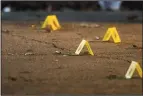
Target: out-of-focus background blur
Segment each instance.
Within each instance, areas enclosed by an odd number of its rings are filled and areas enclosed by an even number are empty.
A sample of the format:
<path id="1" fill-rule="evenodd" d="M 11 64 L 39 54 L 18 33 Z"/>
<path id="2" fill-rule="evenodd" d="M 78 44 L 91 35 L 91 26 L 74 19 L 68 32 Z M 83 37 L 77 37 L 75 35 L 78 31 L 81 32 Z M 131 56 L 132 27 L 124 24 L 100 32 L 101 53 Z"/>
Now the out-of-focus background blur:
<path id="1" fill-rule="evenodd" d="M 57 15 L 59 20 L 62 21 L 76 21 L 99 22 L 105 21 L 108 22 L 115 21 L 120 22 L 118 21 L 124 22 L 127 20 L 132 20 L 142 22 L 142 13 L 143 5 L 142 1 L 104 1 L 98 0 L 100 1 L 3 1 L 2 4 L 2 20 L 44 20 L 47 15 L 53 14 Z"/>
<path id="2" fill-rule="evenodd" d="M 30 10 L 35 11 L 39 10 L 46 11 L 68 11 L 66 10 L 71 11 L 92 11 L 109 10 L 114 11 L 119 10 L 123 11 L 128 10 L 139 10 L 141 11 L 143 6 L 142 5 L 142 1 L 81 1 L 83 2 L 79 1 L 58 1 L 54 2 L 50 1 L 6 1 L 2 2 L 2 11 L 3 9 L 3 12 L 6 7 L 10 7 L 11 9 L 11 11 L 26 11 Z"/>

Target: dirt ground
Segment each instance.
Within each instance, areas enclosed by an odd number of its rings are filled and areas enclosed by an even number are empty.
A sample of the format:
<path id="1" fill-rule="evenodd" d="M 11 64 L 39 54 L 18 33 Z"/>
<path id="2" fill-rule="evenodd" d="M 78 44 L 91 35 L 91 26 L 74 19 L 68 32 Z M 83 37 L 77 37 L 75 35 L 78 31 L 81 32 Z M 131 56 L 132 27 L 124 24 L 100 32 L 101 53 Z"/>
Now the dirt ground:
<path id="1" fill-rule="evenodd" d="M 47 94 L 55 93 L 56 94 L 119 94 L 142 94 L 142 80 L 136 72 L 133 76 L 133 78 L 129 80 L 125 79 L 125 75 L 132 61 L 137 61 L 142 67 L 142 24 L 136 24 L 124 23 L 120 24 L 116 23 L 96 23 L 101 26 L 96 27 L 95 23 L 91 23 L 92 27 L 88 26 L 84 27 L 79 23 L 61 23 L 62 29 L 49 33 L 45 31 L 40 29 L 40 22 L 22 22 L 2 21 L 2 95 L 14 94 L 18 96 L 26 94 L 30 95 Z M 121 39 L 121 43 L 117 44 L 113 43 L 113 41 L 107 42 L 103 42 L 102 39 L 104 35 L 108 28 L 113 26 L 116 27 Z M 83 38 L 89 41 L 91 47 L 94 53 L 94 56 L 87 54 L 86 46 L 78 57 L 70 54 L 74 54 L 78 46 Z M 36 25 L 35 29 L 30 28 L 32 24 Z M 100 40 L 96 40 L 96 36 L 98 36 Z M 54 53 L 57 51 L 62 53 Z"/>

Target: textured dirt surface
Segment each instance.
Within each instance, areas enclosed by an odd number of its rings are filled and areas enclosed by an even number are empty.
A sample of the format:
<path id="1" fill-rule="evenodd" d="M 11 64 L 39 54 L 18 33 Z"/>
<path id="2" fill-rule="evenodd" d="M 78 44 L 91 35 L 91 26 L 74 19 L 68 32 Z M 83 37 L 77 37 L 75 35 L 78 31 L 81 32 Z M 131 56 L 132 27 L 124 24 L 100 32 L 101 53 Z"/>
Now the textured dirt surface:
<path id="1" fill-rule="evenodd" d="M 136 71 L 132 79 L 128 80 L 124 77 L 130 65 L 132 60 L 139 62 L 140 66 L 142 66 L 142 24 L 123 24 L 113 23 L 115 24 L 107 23 L 96 23 L 101 26 L 97 26 L 94 24 L 90 24 L 94 26 L 87 26 L 83 27 L 83 24 L 79 23 L 61 23 L 63 29 L 49 33 L 48 33 L 40 29 L 40 22 L 10 22 L 2 21 L 2 95 L 14 94 L 18 96 L 26 94 L 30 95 L 47 94 L 53 93 L 57 94 L 61 93 L 66 94 L 142 94 L 142 80 Z M 121 38 L 122 42 L 118 44 L 114 44 L 112 40 L 109 42 L 102 42 L 103 37 L 108 28 L 114 26 L 116 27 Z M 88 40 L 95 55 L 95 56 L 88 55 L 86 48 L 82 50 L 81 55 L 77 56 L 72 56 L 76 50 L 83 38 Z M 35 29 L 30 28 L 32 24 L 36 25 Z M 56 54 L 55 51 L 60 51 L 62 54 Z M 100 40 L 96 40 L 96 36 L 98 36 Z"/>

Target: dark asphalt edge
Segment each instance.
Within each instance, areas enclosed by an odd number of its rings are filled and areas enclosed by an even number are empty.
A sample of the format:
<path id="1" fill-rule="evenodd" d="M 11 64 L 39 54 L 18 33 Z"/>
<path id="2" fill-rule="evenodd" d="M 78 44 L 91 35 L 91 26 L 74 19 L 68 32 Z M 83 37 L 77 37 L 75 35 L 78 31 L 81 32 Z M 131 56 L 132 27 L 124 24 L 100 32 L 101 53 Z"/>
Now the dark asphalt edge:
<path id="1" fill-rule="evenodd" d="M 52 15 L 52 14 L 56 15 L 59 21 L 64 22 L 120 22 L 129 23 L 127 22 L 132 23 L 130 22 L 135 23 L 142 23 L 142 12 L 140 11 L 120 12 L 104 12 L 100 11 L 98 12 L 50 12 L 52 13 L 44 12 L 14 12 L 4 13 L 2 12 L 1 18 L 2 18 L 1 20 L 18 21 L 33 21 L 37 20 L 38 21 L 43 20 L 41 21 L 45 20 L 45 19 L 48 15 Z M 139 17 L 135 20 L 131 20 L 129 21 L 126 17 L 130 15 L 136 15 Z"/>

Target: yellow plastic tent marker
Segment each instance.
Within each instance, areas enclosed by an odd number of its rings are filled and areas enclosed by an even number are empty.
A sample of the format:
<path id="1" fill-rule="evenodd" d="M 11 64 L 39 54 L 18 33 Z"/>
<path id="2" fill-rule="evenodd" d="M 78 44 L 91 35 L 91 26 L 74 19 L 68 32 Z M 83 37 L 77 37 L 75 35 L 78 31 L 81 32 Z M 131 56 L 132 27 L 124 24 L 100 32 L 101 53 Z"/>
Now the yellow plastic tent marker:
<path id="1" fill-rule="evenodd" d="M 130 79 L 132 76 L 136 68 L 136 62 L 132 61 L 132 62 L 125 76 L 127 78 L 125 79 Z"/>
<path id="2" fill-rule="evenodd" d="M 140 77 L 142 78 L 142 70 L 139 64 L 137 62 L 136 67 L 137 71 Z"/>
<path id="3" fill-rule="evenodd" d="M 85 44 L 87 48 L 90 55 L 91 53 L 92 57 L 94 54 L 89 44 L 86 40 L 83 39 L 81 43 L 79 45 L 75 53 L 77 55 L 79 55 L 84 46 Z"/>
<path id="4" fill-rule="evenodd" d="M 42 28 L 46 28 L 47 25 L 50 25 L 52 29 L 52 30 L 56 30 L 61 28 L 61 27 L 57 19 L 56 15 L 49 15 L 51 16 L 47 16 L 42 26 Z"/>
<path id="5" fill-rule="evenodd" d="M 104 36 L 103 41 L 108 41 L 110 38 L 112 34 L 112 30 L 111 32 L 112 28 L 108 28 L 108 29 L 105 35 Z"/>
<path id="6" fill-rule="evenodd" d="M 89 53 L 90 54 L 93 56 L 94 54 L 88 42 L 86 40 L 86 43 L 85 43 Z"/>
<path id="7" fill-rule="evenodd" d="M 82 41 L 78 47 L 75 53 L 75 54 L 79 55 L 79 54 L 83 48 L 86 42 L 86 40 L 82 40 Z"/>
<path id="8" fill-rule="evenodd" d="M 137 70 L 137 71 L 142 79 L 142 70 L 138 63 L 134 61 L 133 60 L 125 76 L 126 79 L 131 79 L 133 74 L 135 70 L 136 68 Z"/>
<path id="9" fill-rule="evenodd" d="M 113 27 L 112 30 L 112 35 L 113 33 L 112 37 L 114 41 L 114 43 L 118 43 L 122 41 L 121 40 L 117 31 L 115 27 Z"/>
<path id="10" fill-rule="evenodd" d="M 111 35 L 114 41 L 114 43 L 118 43 L 122 41 L 121 40 L 120 37 L 115 27 L 111 27 L 113 28 L 108 28 L 108 29 L 105 35 L 104 36 L 103 40 L 101 41 L 108 41 L 110 39 Z"/>

